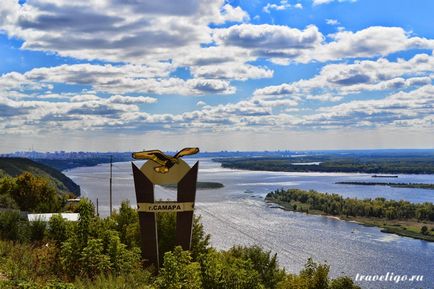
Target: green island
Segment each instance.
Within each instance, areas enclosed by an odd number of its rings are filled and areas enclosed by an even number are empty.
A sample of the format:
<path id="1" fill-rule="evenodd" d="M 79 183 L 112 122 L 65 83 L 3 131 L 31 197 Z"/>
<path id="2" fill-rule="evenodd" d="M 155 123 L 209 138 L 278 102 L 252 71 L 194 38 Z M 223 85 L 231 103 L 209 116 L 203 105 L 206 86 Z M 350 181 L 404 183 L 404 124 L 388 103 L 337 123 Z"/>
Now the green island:
<path id="1" fill-rule="evenodd" d="M 346 221 L 354 221 L 366 226 L 376 226 L 382 228 L 382 232 L 393 233 L 402 236 L 430 241 L 434 241 L 434 204 L 430 203 L 424 203 L 420 204 L 403 201 L 387 200 L 383 198 L 367 199 L 363 199 L 345 198 L 340 195 L 336 194 L 321 193 L 313 190 L 308 191 L 296 189 L 291 189 L 287 190 L 277 190 L 266 195 L 266 201 L 280 205 L 283 209 L 311 214 L 333 216 Z"/>
<path id="2" fill-rule="evenodd" d="M 428 154 L 423 156 L 419 155 L 405 155 L 401 156 L 393 155 L 370 156 L 353 154 L 346 155 L 336 154 L 325 154 L 321 155 L 317 155 L 297 157 L 250 157 L 228 158 L 217 158 L 213 161 L 220 162 L 222 167 L 226 168 L 252 170 L 278 171 L 293 172 L 340 172 L 357 173 L 380 174 L 434 174 L 434 154 Z"/>
<path id="3" fill-rule="evenodd" d="M 122 202 L 121 208 L 110 217 L 102 218 L 96 215 L 92 202 L 84 198 L 74 207 L 61 207 L 51 208 L 62 212 L 69 211 L 79 213 L 79 220 L 75 222 L 64 219 L 58 214 L 54 214 L 48 222 L 40 220 L 29 222 L 22 210 L 25 209 L 33 212 L 46 211 L 48 204 L 44 207 L 44 198 L 36 198 L 46 193 L 40 188 L 56 190 L 48 181 L 24 171 L 11 187 L 12 178 L 6 176 L 0 180 L 0 196 L 6 195 L 15 201 L 14 190 L 18 187 L 22 196 L 27 196 L 37 199 L 36 205 L 16 200 L 17 210 L 7 209 L 0 210 L 0 288 L 33 289 L 119 289 L 123 288 L 136 289 L 281 289 L 291 288 L 310 289 L 360 289 L 349 276 L 329 278 L 330 265 L 316 263 L 310 257 L 298 274 L 286 272 L 277 262 L 277 255 L 256 246 L 236 246 L 224 251 L 219 251 L 209 246 L 210 236 L 205 233 L 199 218 L 194 217 L 191 250 L 184 251 L 174 243 L 176 217 L 175 213 L 157 213 L 157 219 L 161 268 L 158 272 L 152 267 L 144 268 L 141 261 L 139 219 L 137 211 L 131 207 L 127 201 Z M 18 180 L 21 176 L 26 176 L 24 182 Z"/>
<path id="4" fill-rule="evenodd" d="M 206 189 L 217 189 L 222 188 L 225 186 L 221 183 L 217 182 L 197 182 L 196 188 L 199 190 Z M 178 187 L 175 185 L 164 185 L 162 186 L 168 188 L 172 189 L 176 189 Z"/>
<path id="5" fill-rule="evenodd" d="M 434 190 L 434 184 L 416 183 L 393 183 L 387 182 L 389 183 L 381 182 L 367 182 L 347 181 L 343 181 L 341 182 L 337 182 L 334 184 L 354 185 L 375 186 L 385 186 L 401 188 L 410 188 L 425 189 L 429 189 Z"/>

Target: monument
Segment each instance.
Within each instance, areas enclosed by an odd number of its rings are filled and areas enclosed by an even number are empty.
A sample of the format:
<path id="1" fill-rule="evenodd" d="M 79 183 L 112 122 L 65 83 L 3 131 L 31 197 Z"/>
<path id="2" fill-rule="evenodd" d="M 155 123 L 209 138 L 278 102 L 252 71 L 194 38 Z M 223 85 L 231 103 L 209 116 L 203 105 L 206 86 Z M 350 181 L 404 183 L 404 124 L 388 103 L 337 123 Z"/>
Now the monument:
<path id="1" fill-rule="evenodd" d="M 185 250 L 190 250 L 191 244 L 194 205 L 195 201 L 198 166 L 198 161 L 191 168 L 181 157 L 198 153 L 199 148 L 184 148 L 174 156 L 169 156 L 158 150 L 151 150 L 133 153 L 132 158 L 140 160 L 144 159 L 148 160 L 139 169 L 132 161 L 132 166 L 135 188 L 138 209 L 140 228 L 142 257 L 144 262 L 144 266 L 154 265 L 158 270 L 159 266 L 158 236 L 157 231 L 156 213 L 161 212 L 176 212 L 176 231 L 175 236 L 176 240 L 175 244 L 180 246 Z M 177 185 L 177 201 L 156 201 L 154 194 L 154 185 Z"/>

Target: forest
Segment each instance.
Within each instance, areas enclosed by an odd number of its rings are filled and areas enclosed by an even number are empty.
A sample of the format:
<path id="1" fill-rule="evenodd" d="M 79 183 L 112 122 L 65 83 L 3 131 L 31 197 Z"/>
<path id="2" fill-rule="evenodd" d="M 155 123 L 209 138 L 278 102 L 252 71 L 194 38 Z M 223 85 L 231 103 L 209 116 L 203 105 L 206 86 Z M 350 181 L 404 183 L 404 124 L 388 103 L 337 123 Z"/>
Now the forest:
<path id="1" fill-rule="evenodd" d="M 329 277 L 329 265 L 316 263 L 310 258 L 298 274 L 286 272 L 278 263 L 278 256 L 257 246 L 246 247 L 236 246 L 225 251 L 219 251 L 209 246 L 210 236 L 205 233 L 199 218 L 194 219 L 191 250 L 185 252 L 174 244 L 176 217 L 174 213 L 158 213 L 157 218 L 161 269 L 158 271 L 154 268 L 144 268 L 141 262 L 140 240 L 138 214 L 127 202 L 123 202 L 119 210 L 110 217 L 102 218 L 96 215 L 94 206 L 88 199 L 82 199 L 76 207 L 62 207 L 60 211 L 72 210 L 79 213 L 79 222 L 68 221 L 55 214 L 48 222 L 40 221 L 29 222 L 21 211 L 8 209 L 0 212 L 0 288 L 63 289 L 85 288 L 96 289 L 119 288 L 140 289 L 233 289 L 275 289 L 297 288 L 304 289 L 344 289 L 359 288 L 350 277 L 342 276 L 333 279 Z M 23 186 L 17 183 L 24 196 L 34 189 L 30 186 Z M 46 209 L 41 203 L 31 208 L 35 212 Z"/>
<path id="2" fill-rule="evenodd" d="M 340 154 L 322 154 L 320 155 L 310 155 L 299 157 L 266 157 L 244 158 L 218 158 L 213 160 L 221 163 L 222 167 L 236 169 L 297 172 L 338 172 L 378 174 L 434 174 L 434 155 L 423 155 L 419 154 L 413 155 L 388 155 L 362 156 L 355 154 L 344 155 Z"/>
<path id="3" fill-rule="evenodd" d="M 71 179 L 55 168 L 29 159 L 24 158 L 20 158 L 0 157 L 0 178 L 8 176 L 11 177 L 16 177 L 21 174 L 28 172 L 32 174 L 37 177 L 42 177 L 55 187 L 55 189 L 62 193 L 72 193 L 77 196 L 81 195 L 80 194 L 80 187 L 75 183 Z"/>
<path id="4" fill-rule="evenodd" d="M 367 182 L 347 181 L 342 181 L 340 182 L 336 182 L 336 184 L 353 185 L 377 186 L 385 186 L 401 188 L 410 188 L 425 189 L 429 189 L 434 190 L 434 184 L 418 183 L 406 183 L 378 182 Z"/>
<path id="5" fill-rule="evenodd" d="M 298 202 L 302 204 L 308 204 L 310 209 L 315 210 L 319 210 L 331 215 L 359 216 L 368 217 L 385 218 L 390 220 L 399 219 L 416 219 L 420 221 L 434 221 L 434 204 L 426 202 L 421 204 L 417 203 L 413 203 L 406 201 L 386 200 L 385 198 L 365 199 L 344 198 L 343 196 L 336 194 L 320 193 L 312 190 L 307 191 L 296 189 L 291 189 L 287 190 L 277 190 L 266 195 L 267 200 L 286 202 L 284 203 Z"/>
<path id="6" fill-rule="evenodd" d="M 366 199 L 346 198 L 337 194 L 320 193 L 312 190 L 308 191 L 296 189 L 285 190 L 281 189 L 268 193 L 265 200 L 282 205 L 285 209 L 309 213 L 330 215 L 342 217 L 347 220 L 355 220 L 368 225 L 373 225 L 383 227 L 386 232 L 392 232 L 400 235 L 423 239 L 429 241 L 434 241 L 434 204 L 426 202 L 424 203 L 413 203 L 406 201 L 387 200 L 384 198 Z M 427 228 L 431 225 L 431 229 Z"/>

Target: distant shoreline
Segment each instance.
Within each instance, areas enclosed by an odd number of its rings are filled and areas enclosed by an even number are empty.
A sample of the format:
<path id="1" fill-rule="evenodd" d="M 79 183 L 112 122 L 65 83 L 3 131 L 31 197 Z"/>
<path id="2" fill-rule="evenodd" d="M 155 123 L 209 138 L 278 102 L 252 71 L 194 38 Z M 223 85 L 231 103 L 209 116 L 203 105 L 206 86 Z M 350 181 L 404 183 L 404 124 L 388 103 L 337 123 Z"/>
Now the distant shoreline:
<path id="1" fill-rule="evenodd" d="M 217 182 L 199 182 L 201 181 L 197 182 L 196 188 L 199 190 L 204 189 L 219 189 L 224 187 L 225 186 L 221 183 Z M 176 185 L 164 185 L 162 186 L 171 189 L 176 189 Z"/>
<path id="2" fill-rule="evenodd" d="M 322 156 L 288 157 L 256 157 L 226 158 L 214 158 L 213 161 L 219 162 L 223 168 L 238 169 L 256 171 L 302 172 L 344 173 L 359 173 L 370 174 L 374 178 L 385 177 L 392 178 L 398 178 L 397 174 L 434 174 L 434 156 L 424 157 L 401 157 L 397 156 L 388 158 L 381 158 L 358 156 L 347 156 L 323 155 Z"/>
<path id="3" fill-rule="evenodd" d="M 289 207 L 280 202 L 265 200 L 266 203 L 278 205 L 272 208 L 274 208 L 300 213 L 304 213 L 308 215 L 313 215 L 320 216 L 339 221 L 351 222 L 368 227 L 375 227 L 380 228 L 382 233 L 389 233 L 401 236 L 402 237 L 407 237 L 421 240 L 429 242 L 434 242 L 434 237 L 430 236 L 426 236 L 416 232 L 408 231 L 405 229 L 405 223 L 395 222 L 395 224 L 384 224 L 384 219 L 379 219 L 375 220 L 367 218 L 355 217 L 336 216 L 325 214 L 324 212 L 313 210 L 309 210 L 309 212 L 305 212 L 295 211 Z"/>
<path id="4" fill-rule="evenodd" d="M 344 181 L 340 182 L 335 182 L 335 184 L 352 185 L 373 186 L 385 186 L 401 188 L 408 188 L 425 189 L 434 190 L 434 184 L 416 183 L 393 183 L 387 182 L 389 183 L 381 182 L 367 182 L 347 181 Z"/>
<path id="5" fill-rule="evenodd" d="M 434 242 L 434 235 L 428 231 L 428 234 L 422 234 L 420 230 L 422 226 L 427 226 L 429 230 L 434 228 L 434 222 L 430 221 L 420 221 L 414 218 L 400 219 L 391 219 L 375 217 L 343 215 L 341 214 L 333 215 L 318 209 L 311 209 L 309 204 L 303 202 L 290 200 L 290 198 L 282 196 L 289 201 L 283 201 L 278 197 L 277 193 L 271 194 L 270 192 L 265 199 L 265 203 L 275 204 L 274 208 L 279 208 L 287 211 L 291 211 L 309 214 L 312 215 L 318 215 L 333 219 L 357 223 L 364 226 L 373 227 L 377 227 L 381 229 L 381 232 L 388 233 L 392 233 L 400 236 L 423 240 L 430 242 Z M 315 194 L 328 195 L 323 193 L 314 192 Z"/>

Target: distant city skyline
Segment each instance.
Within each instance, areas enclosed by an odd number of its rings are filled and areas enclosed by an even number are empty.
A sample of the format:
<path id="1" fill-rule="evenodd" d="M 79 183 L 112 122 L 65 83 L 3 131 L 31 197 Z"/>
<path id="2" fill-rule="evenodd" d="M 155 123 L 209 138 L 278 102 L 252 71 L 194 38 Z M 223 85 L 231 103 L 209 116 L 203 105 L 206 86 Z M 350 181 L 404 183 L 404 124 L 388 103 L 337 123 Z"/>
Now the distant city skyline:
<path id="1" fill-rule="evenodd" d="M 434 31 L 432 27 L 433 1 L 313 0 L 247 1 L 209 1 L 187 0 L 174 1 L 60 0 L 3 0 L 0 4 L 0 153 L 31 150 L 42 151 L 132 151 L 151 148 L 174 151 L 187 146 L 198 146 L 204 151 L 238 150 L 243 151 L 284 150 L 434 148 Z"/>

